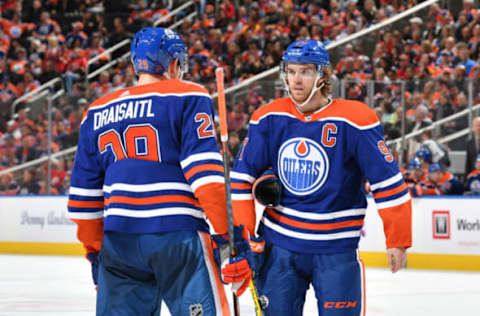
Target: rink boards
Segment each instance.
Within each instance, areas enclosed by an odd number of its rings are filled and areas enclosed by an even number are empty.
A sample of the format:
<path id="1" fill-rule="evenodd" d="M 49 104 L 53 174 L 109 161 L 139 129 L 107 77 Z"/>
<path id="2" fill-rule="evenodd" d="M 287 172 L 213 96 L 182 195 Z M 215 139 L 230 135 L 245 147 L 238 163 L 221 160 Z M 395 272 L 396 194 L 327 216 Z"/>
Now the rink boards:
<path id="1" fill-rule="evenodd" d="M 417 199 L 413 200 L 413 245 L 408 254 L 408 267 L 424 269 L 466 270 L 473 270 L 480 271 L 480 198 L 468 197 L 457 197 L 453 198 L 439 197 Z M 0 253 L 67 255 L 84 255 L 83 249 L 76 239 L 76 225 L 68 219 L 66 206 L 67 202 L 67 196 L 9 196 L 0 198 Z M 369 198 L 369 205 L 363 229 L 365 233 L 360 242 L 361 257 L 368 267 L 386 267 L 385 242 L 381 221 L 372 199 Z"/>

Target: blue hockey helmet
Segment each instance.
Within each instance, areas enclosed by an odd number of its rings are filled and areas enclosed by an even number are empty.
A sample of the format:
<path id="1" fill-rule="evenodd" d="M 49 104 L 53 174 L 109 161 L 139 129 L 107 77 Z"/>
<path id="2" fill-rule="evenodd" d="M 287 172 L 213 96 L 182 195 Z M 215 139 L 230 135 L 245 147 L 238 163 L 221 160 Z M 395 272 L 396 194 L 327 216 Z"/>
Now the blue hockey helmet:
<path id="1" fill-rule="evenodd" d="M 146 27 L 137 32 L 131 44 L 131 60 L 136 73 L 142 72 L 146 72 L 158 75 L 163 75 L 167 70 L 170 63 L 173 59 L 178 59 L 181 71 L 184 73 L 188 71 L 188 57 L 186 45 L 180 36 L 173 30 L 166 28 L 160 28 Z"/>
<path id="2" fill-rule="evenodd" d="M 425 162 L 431 163 L 432 161 L 432 155 L 430 151 L 426 148 L 422 148 L 418 150 L 417 150 L 415 154 L 415 156 L 419 159 L 420 159 Z"/>
<path id="3" fill-rule="evenodd" d="M 408 164 L 408 165 L 407 169 L 409 170 L 422 169 L 422 165 L 420 161 L 416 159 L 411 159 Z"/>
<path id="4" fill-rule="evenodd" d="M 438 171 L 442 171 L 443 170 L 440 164 L 436 163 L 432 163 L 428 168 L 428 172 L 431 173 Z"/>
<path id="5" fill-rule="evenodd" d="M 285 64 L 290 63 L 312 64 L 316 65 L 317 71 L 323 76 L 323 68 L 330 66 L 330 62 L 327 50 L 324 46 L 321 41 L 315 40 L 298 40 L 289 45 L 282 57 L 281 72 L 284 73 L 285 71 Z"/>

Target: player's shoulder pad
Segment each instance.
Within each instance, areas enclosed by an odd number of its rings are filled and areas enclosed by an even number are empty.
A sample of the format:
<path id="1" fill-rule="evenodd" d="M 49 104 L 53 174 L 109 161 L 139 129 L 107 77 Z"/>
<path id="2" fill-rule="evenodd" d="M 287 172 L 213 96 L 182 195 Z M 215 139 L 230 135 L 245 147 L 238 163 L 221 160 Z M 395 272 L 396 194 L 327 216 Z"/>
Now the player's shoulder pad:
<path id="1" fill-rule="evenodd" d="M 120 97 L 120 96 L 128 91 L 128 88 L 124 88 L 126 89 L 121 89 L 111 93 L 98 98 L 93 102 L 91 104 L 84 113 L 82 119 L 81 123 L 83 124 L 87 117 L 89 112 L 90 111 L 94 109 L 102 106 Z"/>
<path id="2" fill-rule="evenodd" d="M 332 103 L 326 110 L 323 114 L 333 118 L 337 118 L 359 129 L 367 129 L 375 127 L 380 124 L 379 120 L 374 110 L 369 107 L 364 103 L 358 101 L 342 99 L 334 99 Z"/>
<path id="3" fill-rule="evenodd" d="M 211 99 L 211 97 L 207 90 L 202 86 L 193 82 L 184 80 L 174 79 L 165 80 L 150 84 L 130 88 L 130 92 L 134 95 L 138 95 L 151 93 L 155 93 L 163 95 L 172 95 L 185 96 L 192 95 L 205 96 Z"/>
<path id="4" fill-rule="evenodd" d="M 164 80 L 154 83 L 131 87 L 119 90 L 99 98 L 93 102 L 84 114 L 82 119 L 82 123 L 84 122 L 90 110 L 106 106 L 111 102 L 115 102 L 117 99 L 141 97 L 151 95 L 155 95 L 167 97 L 170 96 L 197 96 L 211 98 L 211 96 L 206 89 L 202 86 L 193 82 L 175 79 L 168 80 Z"/>
<path id="5" fill-rule="evenodd" d="M 278 98 L 271 102 L 260 107 L 252 114 L 250 122 L 252 124 L 257 124 L 264 118 L 270 115 L 282 115 L 294 117 L 296 116 L 292 112 L 292 108 L 293 104 L 290 98 Z"/>

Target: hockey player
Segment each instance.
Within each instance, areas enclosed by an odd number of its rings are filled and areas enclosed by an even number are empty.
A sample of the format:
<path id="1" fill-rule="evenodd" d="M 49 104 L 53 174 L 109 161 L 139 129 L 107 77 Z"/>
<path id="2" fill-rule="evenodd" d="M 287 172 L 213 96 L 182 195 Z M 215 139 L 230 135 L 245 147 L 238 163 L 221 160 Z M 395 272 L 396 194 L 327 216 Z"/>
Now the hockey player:
<path id="1" fill-rule="evenodd" d="M 423 191 L 421 183 L 427 178 L 425 176 L 427 172 L 422 169 L 422 163 L 417 159 L 412 158 L 408 164 L 408 168 L 403 174 L 404 179 L 411 194 L 414 197 L 423 195 Z"/>
<path id="2" fill-rule="evenodd" d="M 423 195 L 462 195 L 464 189 L 462 185 L 454 175 L 447 171 L 443 169 L 439 163 L 432 163 L 428 168 L 428 174 L 425 180 L 421 183 Z"/>
<path id="3" fill-rule="evenodd" d="M 246 225 L 253 237 L 256 223 L 254 205 L 251 193 L 252 184 L 266 169 L 271 168 L 280 180 L 282 188 L 279 206 L 265 209 L 257 233 L 265 239 L 264 263 L 256 269 L 258 292 L 270 301 L 264 315 L 301 315 L 307 289 L 313 283 L 320 315 L 363 315 L 365 310 L 364 271 L 357 249 L 368 201 L 361 188 L 364 177 L 369 180 L 377 207 L 384 224 L 388 262 L 393 273 L 405 266 L 407 248 L 411 246 L 411 201 L 409 192 L 396 163 L 383 140 L 383 129 L 374 112 L 363 103 L 341 99 L 331 100 L 330 64 L 327 52 L 321 42 L 313 40 L 300 40 L 291 44 L 282 56 L 281 72 L 289 97 L 277 99 L 254 112 L 250 120 L 248 134 L 231 173 L 234 217 L 237 222 Z"/>
<path id="4" fill-rule="evenodd" d="M 480 195 L 480 154 L 478 154 L 476 160 L 475 169 L 468 174 L 467 177 L 466 182 L 466 186 L 465 190 L 467 191 L 469 195 Z"/>
<path id="5" fill-rule="evenodd" d="M 78 149 L 72 174 L 68 207 L 70 216 L 78 225 L 78 237 L 86 249 L 87 257 L 91 262 L 94 281 L 98 285 L 97 302 L 97 315 L 159 315 L 162 299 L 166 303 L 172 315 L 229 315 L 228 305 L 215 261 L 206 216 L 217 234 L 227 234 L 227 220 L 222 157 L 218 150 L 213 122 L 213 109 L 211 97 L 203 87 L 180 79 L 187 70 L 188 59 L 186 46 L 180 36 L 172 30 L 160 28 L 144 28 L 137 33 L 131 44 L 131 60 L 139 78 L 137 85 L 102 97 L 92 103 L 82 120 Z M 222 271 L 223 281 L 244 284 L 249 282 L 250 268 L 242 252 L 238 252 L 234 263 L 227 263 Z"/>

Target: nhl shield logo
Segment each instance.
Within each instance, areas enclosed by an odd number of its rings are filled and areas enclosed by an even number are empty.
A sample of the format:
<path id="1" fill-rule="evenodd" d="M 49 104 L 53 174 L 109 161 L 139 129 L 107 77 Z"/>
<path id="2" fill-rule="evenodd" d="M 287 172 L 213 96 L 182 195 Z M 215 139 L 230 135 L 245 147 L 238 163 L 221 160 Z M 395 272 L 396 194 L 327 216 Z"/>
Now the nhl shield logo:
<path id="1" fill-rule="evenodd" d="M 203 309 L 202 304 L 193 304 L 189 306 L 190 316 L 203 316 Z"/>
<path id="2" fill-rule="evenodd" d="M 293 194 L 304 196 L 312 193 L 320 188 L 325 182 L 328 176 L 329 164 L 327 155 L 324 149 L 316 142 L 307 138 L 299 137 L 288 140 L 282 144 L 279 151 L 278 166 L 279 176 L 285 188 Z"/>

